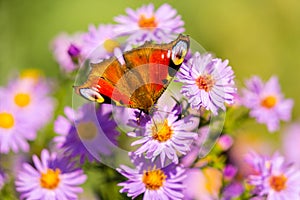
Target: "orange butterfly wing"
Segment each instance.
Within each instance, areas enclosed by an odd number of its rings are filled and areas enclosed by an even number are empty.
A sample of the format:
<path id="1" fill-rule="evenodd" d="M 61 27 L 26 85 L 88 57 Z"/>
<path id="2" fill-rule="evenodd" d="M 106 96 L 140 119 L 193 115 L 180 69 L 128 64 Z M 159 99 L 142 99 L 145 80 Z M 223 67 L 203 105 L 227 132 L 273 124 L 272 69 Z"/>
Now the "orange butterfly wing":
<path id="1" fill-rule="evenodd" d="M 134 108 L 136 108 L 148 113 L 169 84 L 181 64 L 175 66 L 171 59 L 172 55 L 172 49 L 180 40 L 185 40 L 189 46 L 189 43 L 188 37 L 180 35 L 176 40 L 168 44 L 159 45 L 148 42 L 141 46 L 128 52 L 124 52 L 123 57 L 125 62 L 122 66 L 116 56 L 96 64 L 92 64 L 92 69 L 88 76 L 88 80 L 83 85 L 75 87 L 77 93 L 83 95 L 80 92 L 81 89 L 89 89 L 94 90 L 90 93 L 96 97 L 97 97 L 98 93 L 105 96 L 119 104 Z M 109 103 L 106 98 L 105 102 Z"/>
<path id="2" fill-rule="evenodd" d="M 139 108 L 141 110 L 148 112 L 151 108 L 157 101 L 160 96 L 167 86 L 170 80 L 167 80 L 168 76 L 169 66 L 170 60 L 170 56 L 167 56 L 171 46 L 158 45 L 154 45 L 148 43 L 132 51 L 128 52 L 124 54 L 124 58 L 127 66 L 134 74 L 137 74 L 137 78 L 141 80 L 141 85 L 135 85 L 132 89 L 131 101 L 133 102 L 133 107 Z"/>

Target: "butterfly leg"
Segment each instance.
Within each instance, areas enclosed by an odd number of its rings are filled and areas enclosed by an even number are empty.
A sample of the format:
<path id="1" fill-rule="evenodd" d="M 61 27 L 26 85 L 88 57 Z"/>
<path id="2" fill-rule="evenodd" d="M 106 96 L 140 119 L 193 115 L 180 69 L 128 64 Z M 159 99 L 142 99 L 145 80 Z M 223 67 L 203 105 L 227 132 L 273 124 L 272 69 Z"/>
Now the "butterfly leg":
<path id="1" fill-rule="evenodd" d="M 141 110 L 140 109 L 138 116 L 136 117 L 137 123 L 140 127 L 141 123 L 140 125 L 141 120 L 141 116 L 143 111 Z"/>

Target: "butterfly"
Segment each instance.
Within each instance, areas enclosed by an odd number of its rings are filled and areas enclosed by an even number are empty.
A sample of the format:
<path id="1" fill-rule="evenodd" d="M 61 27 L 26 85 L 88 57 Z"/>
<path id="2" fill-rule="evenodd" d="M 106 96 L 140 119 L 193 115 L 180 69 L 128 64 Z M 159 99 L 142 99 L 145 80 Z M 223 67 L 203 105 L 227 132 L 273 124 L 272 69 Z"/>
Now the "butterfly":
<path id="1" fill-rule="evenodd" d="M 151 110 L 170 83 L 179 69 L 185 58 L 189 49 L 190 42 L 188 36 L 179 35 L 178 38 L 171 42 L 166 44 L 154 44 L 151 42 L 146 42 L 142 45 L 129 51 L 124 52 L 120 57 L 114 56 L 99 63 L 91 63 L 91 70 L 88 75 L 86 82 L 79 86 L 74 86 L 76 93 L 91 101 L 102 103 L 111 103 L 112 101 L 117 105 L 119 105 L 138 109 L 147 114 L 151 112 Z"/>

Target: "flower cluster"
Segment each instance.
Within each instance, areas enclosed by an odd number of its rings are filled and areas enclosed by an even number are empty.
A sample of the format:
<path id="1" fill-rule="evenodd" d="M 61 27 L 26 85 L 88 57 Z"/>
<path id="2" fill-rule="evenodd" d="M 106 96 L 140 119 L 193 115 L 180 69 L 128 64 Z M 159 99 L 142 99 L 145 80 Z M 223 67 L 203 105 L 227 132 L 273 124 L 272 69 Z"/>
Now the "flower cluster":
<path id="1" fill-rule="evenodd" d="M 53 115 L 55 102 L 51 96 L 50 98 L 51 88 L 50 83 L 35 70 L 28 70 L 16 78 L 10 81 L 8 85 L 0 88 L 0 152 L 6 154 L 12 151 L 16 153 L 20 151 L 29 152 L 29 146 L 28 141 L 31 141 L 35 139 L 39 130 L 46 125 Z"/>
<path id="2" fill-rule="evenodd" d="M 196 113 L 203 108 L 207 110 L 206 115 L 218 115 L 219 110 L 226 110 L 226 106 L 233 104 L 235 96 L 237 92 L 234 81 L 234 73 L 227 60 L 223 61 L 213 57 L 209 54 L 201 54 L 191 49 L 176 77 L 176 81 L 182 84 L 181 97 L 169 105 L 158 103 L 157 109 L 150 113 L 143 113 L 126 108 L 122 109 L 130 116 L 124 116 L 121 121 L 128 120 L 126 124 L 133 129 L 124 132 L 134 140 L 131 144 L 132 148 L 129 153 L 136 168 L 132 169 L 123 164 L 116 170 L 130 180 L 118 184 L 123 187 L 119 192 L 126 192 L 128 196 L 134 198 L 142 194 L 144 199 L 182 199 L 183 197 L 185 171 L 182 157 L 189 158 L 190 162 L 194 162 L 198 157 L 199 151 L 193 157 L 189 154 L 202 144 L 209 138 L 198 133 L 201 115 Z M 167 4 L 162 5 L 155 12 L 153 4 L 149 4 L 135 10 L 129 8 L 126 10 L 127 16 L 122 15 L 115 17 L 116 24 L 102 24 L 98 26 L 90 25 L 87 33 L 76 34 L 77 38 L 72 36 L 68 41 L 59 45 L 61 34 L 55 40 L 58 45 L 53 48 L 54 54 L 59 64 L 67 72 L 74 68 L 74 64 L 81 65 L 86 60 L 92 63 L 98 62 L 116 55 L 120 63 L 122 55 L 118 52 L 131 49 L 148 41 L 159 43 L 167 43 L 175 39 L 177 35 L 184 32 L 184 23 L 177 11 Z M 102 160 L 100 155 L 111 155 L 110 149 L 100 136 L 97 140 L 97 130 L 102 129 L 105 135 L 109 137 L 117 136 L 116 125 L 107 123 L 109 116 L 91 117 L 92 109 L 85 105 L 77 111 L 76 117 L 72 108 L 65 108 L 66 118 L 60 115 L 55 122 L 55 132 L 59 134 L 54 140 L 57 149 L 63 149 L 64 153 L 70 157 L 79 156 L 82 164 L 87 157 L 87 161 Z M 69 61 L 69 67 L 60 61 L 65 59 Z M 64 49 L 64 53 L 56 54 L 59 49 Z M 120 38 L 126 38 L 125 44 L 120 42 Z M 69 53 L 76 49 L 76 54 Z M 209 136 L 209 128 L 205 130 Z M 220 141 L 221 148 L 225 145 Z M 229 148 L 224 147 L 224 151 Z"/>
<path id="3" fill-rule="evenodd" d="M 153 41 L 157 43 L 164 43 L 169 42 L 177 37 L 178 34 L 183 33 L 185 29 L 183 27 L 184 23 L 181 19 L 181 15 L 177 15 L 177 11 L 167 4 L 162 5 L 156 12 L 154 9 L 153 3 L 140 8 L 135 11 L 130 8 L 126 9 L 127 15 L 122 15 L 115 17 L 116 24 L 105 24 L 97 26 L 91 25 L 87 33 L 77 33 L 73 35 L 69 35 L 65 33 L 60 34 L 55 38 L 51 47 L 53 50 L 55 58 L 62 69 L 67 72 L 75 71 L 83 62 L 86 58 L 94 62 L 98 62 L 113 55 L 116 49 L 128 50 L 137 45 L 140 45 L 147 41 Z M 121 38 L 127 36 L 126 45 L 121 45 L 119 41 Z"/>
<path id="4" fill-rule="evenodd" d="M 144 51 L 142 44 L 164 44 L 172 42 L 185 31 L 184 22 L 176 10 L 166 3 L 155 9 L 152 3 L 136 9 L 127 8 L 125 15 L 116 16 L 113 24 L 90 25 L 86 32 L 82 31 L 72 34 L 62 33 L 55 37 L 51 43 L 51 50 L 61 70 L 62 80 L 45 78 L 39 71 L 27 70 L 12 79 L 4 86 L 0 88 L 0 196 L 15 190 L 14 197 L 22 199 L 60 200 L 95 199 L 194 200 L 266 199 L 271 200 L 284 199 L 300 199 L 300 160 L 298 154 L 294 151 L 298 146 L 300 128 L 297 124 L 286 130 L 283 136 L 283 151 L 285 157 L 276 152 L 273 156 L 263 155 L 248 150 L 239 136 L 246 132 L 242 122 L 253 117 L 268 132 L 280 131 L 280 121 L 290 121 L 294 100 L 285 99 L 281 91 L 278 78 L 274 76 L 266 82 L 256 75 L 246 81 L 245 88 L 238 88 L 235 83 L 235 73 L 228 60 L 223 60 L 193 47 L 180 55 L 175 55 L 173 48 L 165 54 L 156 51 L 154 58 L 164 58 L 169 55 L 168 66 L 160 66 L 156 69 L 179 64 L 172 59 L 183 61 L 175 74 L 169 70 L 163 82 L 163 87 L 155 83 L 147 83 L 152 65 L 161 64 L 154 59 L 143 65 L 147 70 L 129 71 L 140 63 L 145 52 L 147 59 L 151 53 L 151 47 Z M 71 85 L 76 85 L 81 79 L 87 82 L 97 80 L 98 86 L 91 88 L 83 88 L 91 93 L 91 99 L 103 98 L 104 103 L 88 102 L 78 95 L 73 96 L 72 108 L 66 97 L 72 92 Z M 139 87 L 130 98 L 130 102 L 114 101 L 109 94 L 120 97 L 128 95 L 130 88 L 121 84 L 121 90 L 115 89 L 115 83 L 122 79 L 131 86 L 136 84 L 135 77 L 144 82 L 146 86 Z M 129 104 L 142 94 L 157 100 L 150 109 L 136 109 Z M 114 70 L 101 78 L 98 73 L 103 72 L 103 66 L 113 59 L 121 65 L 120 69 L 128 72 L 125 77 L 117 78 L 119 71 Z M 96 72 L 92 80 L 87 80 L 87 73 L 80 72 L 89 69 L 86 64 L 92 65 Z M 130 59 L 123 55 L 131 51 Z M 99 82 L 103 81 L 107 84 L 101 87 Z M 75 74 L 79 69 L 76 80 L 74 84 Z M 113 69 L 114 65 L 108 65 Z"/>

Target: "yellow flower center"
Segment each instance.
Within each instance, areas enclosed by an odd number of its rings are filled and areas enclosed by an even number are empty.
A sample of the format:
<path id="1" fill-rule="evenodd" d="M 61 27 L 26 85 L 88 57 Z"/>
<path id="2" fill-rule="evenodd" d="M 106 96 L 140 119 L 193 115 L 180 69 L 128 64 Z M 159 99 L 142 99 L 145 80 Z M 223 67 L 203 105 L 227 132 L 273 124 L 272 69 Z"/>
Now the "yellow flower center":
<path id="1" fill-rule="evenodd" d="M 42 72 L 40 70 L 36 69 L 26 69 L 28 70 L 24 70 L 21 74 L 20 76 L 23 80 L 25 78 L 29 78 L 34 80 L 36 82 L 41 78 L 42 74 Z"/>
<path id="2" fill-rule="evenodd" d="M 145 15 L 141 15 L 139 20 L 138 23 L 139 27 L 143 28 L 152 29 L 156 28 L 157 27 L 157 23 L 154 16 L 150 17 L 151 18 L 146 18 Z"/>
<path id="3" fill-rule="evenodd" d="M 209 92 L 213 87 L 215 83 L 215 82 L 212 76 L 210 75 L 202 75 L 200 76 L 195 80 L 196 84 L 199 88 L 201 90 L 206 90 L 204 91 Z"/>
<path id="4" fill-rule="evenodd" d="M 30 103 L 30 99 L 31 101 L 30 95 L 25 93 L 19 93 L 17 94 L 16 94 L 14 98 L 15 104 L 19 106 L 20 107 L 25 107 L 29 105 Z"/>
<path id="5" fill-rule="evenodd" d="M 261 105 L 266 108 L 270 109 L 274 107 L 275 106 L 277 102 L 277 98 L 275 96 L 271 96 L 271 95 L 266 97 L 261 101 Z"/>
<path id="6" fill-rule="evenodd" d="M 274 176 L 270 177 L 269 182 L 270 185 L 272 189 L 273 189 L 278 192 L 280 192 L 280 191 L 285 189 L 286 187 L 286 183 L 287 179 L 284 175 L 280 175 L 278 176 Z"/>
<path id="7" fill-rule="evenodd" d="M 4 112 L 3 112 L 1 113 L 0 114 L 0 127 L 3 128 L 7 128 L 5 129 L 12 128 L 14 125 L 14 118 L 12 114 Z"/>
<path id="8" fill-rule="evenodd" d="M 143 174 L 142 180 L 145 185 L 146 188 L 150 190 L 158 190 L 164 183 L 167 177 L 162 170 L 158 169 L 152 169 L 154 170 L 145 171 Z"/>
<path id="9" fill-rule="evenodd" d="M 60 177 L 59 177 L 61 173 L 60 169 L 56 168 L 55 171 L 51 169 L 48 169 L 46 173 L 41 173 L 40 182 L 41 187 L 48 189 L 56 189 L 58 186 L 60 182 Z"/>
<path id="10" fill-rule="evenodd" d="M 152 138 L 159 141 L 160 142 L 164 142 L 168 140 L 172 137 L 173 132 L 171 128 L 168 124 L 168 120 L 166 118 L 163 123 L 159 123 L 154 125 L 152 128 Z"/>
<path id="11" fill-rule="evenodd" d="M 94 122 L 88 121 L 90 122 L 83 122 L 79 123 L 77 127 L 77 131 L 79 135 L 80 138 L 84 140 L 91 140 L 95 138 L 98 132 L 98 130 Z"/>
<path id="12" fill-rule="evenodd" d="M 103 46 L 107 52 L 112 53 L 116 47 L 118 47 L 121 45 L 116 41 L 111 39 L 107 39 L 103 44 Z"/>

